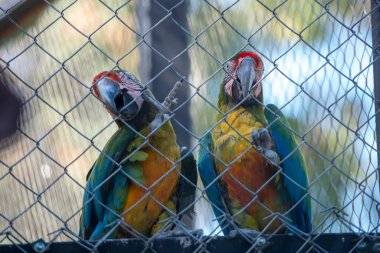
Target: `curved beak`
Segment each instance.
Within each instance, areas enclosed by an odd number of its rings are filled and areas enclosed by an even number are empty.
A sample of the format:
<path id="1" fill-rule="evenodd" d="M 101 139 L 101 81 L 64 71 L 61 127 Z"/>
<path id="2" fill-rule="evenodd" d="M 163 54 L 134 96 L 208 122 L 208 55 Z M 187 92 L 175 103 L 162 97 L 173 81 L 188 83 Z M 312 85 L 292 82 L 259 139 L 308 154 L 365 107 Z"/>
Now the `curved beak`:
<path id="1" fill-rule="evenodd" d="M 113 114 L 118 115 L 120 114 L 123 118 L 127 119 L 131 119 L 137 114 L 139 109 L 137 104 L 134 100 L 132 96 L 128 93 L 126 89 L 121 89 L 119 84 L 114 81 L 107 78 L 104 78 L 98 82 L 98 88 L 101 100 L 105 105 Z"/>
<path id="2" fill-rule="evenodd" d="M 254 84 L 254 80 L 256 75 L 255 70 L 255 64 L 254 60 L 250 57 L 245 57 L 240 63 L 238 67 L 237 68 L 236 74 L 240 81 L 241 88 L 243 93 L 243 97 L 245 97 L 249 95 L 249 94 L 252 90 Z"/>

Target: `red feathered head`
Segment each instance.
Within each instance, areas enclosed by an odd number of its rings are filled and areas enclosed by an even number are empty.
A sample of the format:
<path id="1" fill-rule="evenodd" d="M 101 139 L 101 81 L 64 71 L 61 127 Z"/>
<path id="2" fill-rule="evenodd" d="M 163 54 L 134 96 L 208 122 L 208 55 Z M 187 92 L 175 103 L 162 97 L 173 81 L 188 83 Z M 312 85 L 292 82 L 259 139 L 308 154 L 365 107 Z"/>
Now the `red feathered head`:
<path id="1" fill-rule="evenodd" d="M 237 104 L 243 100 L 243 104 L 249 104 L 256 99 L 262 101 L 262 88 L 261 79 L 264 71 L 264 67 L 263 62 L 258 54 L 253 52 L 242 51 L 226 63 L 226 73 L 224 83 L 224 90 L 225 94 L 233 99 Z"/>
<path id="2" fill-rule="evenodd" d="M 114 118 L 118 116 L 122 117 L 125 120 L 129 120 L 135 117 L 140 110 L 143 102 L 141 85 L 140 85 L 138 80 L 131 74 L 127 72 L 123 71 L 104 71 L 94 77 L 93 84 L 92 88 L 95 95 L 102 101 L 106 108 L 111 114 Z"/>

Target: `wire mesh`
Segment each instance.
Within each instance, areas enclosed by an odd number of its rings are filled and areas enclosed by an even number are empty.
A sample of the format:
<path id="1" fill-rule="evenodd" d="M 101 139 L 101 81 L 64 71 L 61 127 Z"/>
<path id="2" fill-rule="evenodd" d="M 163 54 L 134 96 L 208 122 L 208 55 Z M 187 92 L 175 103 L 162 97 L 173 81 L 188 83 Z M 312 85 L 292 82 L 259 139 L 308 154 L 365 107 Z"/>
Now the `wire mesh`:
<path id="1" fill-rule="evenodd" d="M 297 144 L 305 159 L 309 181 L 307 192 L 311 199 L 313 231 L 297 235 L 305 242 L 311 243 L 315 252 L 327 252 L 310 239 L 312 234 L 352 232 L 362 236 L 379 232 L 379 182 L 376 135 L 372 34 L 371 16 L 374 11 L 369 0 L 349 1 L 344 0 L 268 1 L 231 0 L 225 1 L 178 1 L 169 5 L 157 0 L 137 2 L 133 1 L 44 1 L 35 1 L 34 7 L 26 15 L 12 16 L 23 1 L 0 1 L 0 21 L 9 23 L 0 31 L 0 74 L 9 80 L 9 88 L 23 100 L 17 133 L 0 142 L 0 243 L 31 243 L 42 237 L 45 242 L 74 241 L 90 251 L 95 251 L 101 242 L 109 238 L 111 232 L 92 245 L 85 241 L 78 234 L 81 214 L 84 207 L 83 195 L 86 191 L 86 175 L 100 154 L 112 156 L 102 149 L 118 127 L 91 90 L 93 77 L 101 71 L 121 69 L 142 77 L 144 87 L 155 85 L 154 80 L 168 69 L 176 73 L 189 93 L 160 123 L 160 128 L 170 121 L 185 132 L 192 141 L 190 151 L 197 157 L 203 139 L 227 119 L 229 114 L 223 114 L 218 104 L 220 85 L 224 78 L 229 59 L 241 50 L 258 52 L 266 68 L 262 77 L 264 104 L 275 104 L 287 117 L 289 124 L 283 126 L 294 134 Z M 167 177 L 185 178 L 178 168 L 184 158 L 174 157 L 149 141 L 157 132 L 143 133 L 124 122 L 139 139 L 132 153 L 113 162 L 118 168 L 97 187 L 107 185 L 120 173 L 146 192 L 123 213 L 111 212 L 119 218 L 110 231 L 124 225 L 129 235 L 144 242 L 147 250 L 154 239 L 169 235 L 173 224 L 178 234 L 190 236 L 198 252 L 202 252 L 213 237 L 223 235 L 205 190 L 212 185 L 204 185 L 199 177 L 195 196 L 188 209 L 194 209 L 190 223 L 179 219 L 182 215 L 152 195 L 152 188 L 165 185 Z M 154 182 L 145 185 L 123 170 L 123 164 L 137 152 L 149 147 L 171 167 Z M 123 221 L 123 216 L 148 199 L 154 203 L 155 208 L 165 210 L 168 217 L 163 221 L 158 233 L 150 235 Z M 167 19 L 184 33 L 170 36 L 182 36 L 187 43 L 174 57 L 168 57 L 153 46 L 151 35 Z M 157 75 L 148 77 L 147 64 L 152 54 L 158 55 L 166 61 Z M 260 248 L 260 241 L 252 239 L 250 234 L 238 229 L 232 213 L 225 213 L 225 217 L 252 245 L 251 249 Z M 190 73 L 187 77 L 174 65 L 183 54 L 189 54 Z M 269 209 L 261 204 L 269 214 L 262 218 L 271 223 L 278 219 L 288 226 L 286 215 Z M 155 23 L 146 22 L 150 17 L 138 15 L 149 12 L 150 8 L 158 8 L 165 14 Z M 178 22 L 173 14 L 178 7 L 186 5 L 187 26 Z M 187 127 L 174 116 L 179 113 L 190 113 L 191 127 Z M 277 175 L 284 176 L 284 172 L 279 170 L 262 188 L 274 181 Z M 240 159 L 254 148 L 251 144 L 234 162 Z M 191 231 L 202 228 L 207 238 Z M 214 160 L 224 164 L 223 158 L 212 153 Z M 262 228 L 258 235 L 275 233 Z M 223 177 L 223 173 L 211 183 L 216 185 Z M 108 211 L 108 205 L 91 198 Z M 260 203 L 253 193 L 252 202 Z M 232 165 L 226 164 L 226 175 Z M 233 128 L 242 137 L 241 129 Z M 189 105 L 190 111 L 180 110 Z"/>

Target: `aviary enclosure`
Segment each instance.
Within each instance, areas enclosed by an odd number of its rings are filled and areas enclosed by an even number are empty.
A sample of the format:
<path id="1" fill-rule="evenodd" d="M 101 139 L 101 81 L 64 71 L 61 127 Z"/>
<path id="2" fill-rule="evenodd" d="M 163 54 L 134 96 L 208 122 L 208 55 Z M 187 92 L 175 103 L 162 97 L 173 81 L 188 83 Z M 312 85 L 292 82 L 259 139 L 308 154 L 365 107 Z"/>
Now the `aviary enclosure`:
<path id="1" fill-rule="evenodd" d="M 176 1 L 166 0 L 119 1 L 115 0 L 0 0 L 0 252 L 101 252 L 129 250 L 135 252 L 181 251 L 186 252 L 267 252 L 380 252 L 379 228 L 380 190 L 377 134 L 380 128 L 378 101 L 380 97 L 380 2 L 373 0 L 285 0 L 281 1 L 253 0 Z M 100 96 L 94 92 L 94 76 L 103 71 L 127 71 L 137 77 L 143 93 L 151 90 L 155 100 L 159 105 L 179 81 L 183 85 L 176 91 L 177 105 L 166 109 L 160 128 L 169 120 L 173 126 L 178 145 L 187 149 L 200 162 L 199 150 L 204 148 L 217 165 L 223 164 L 226 169 L 208 184 L 199 174 L 196 181 L 184 179 L 195 195 L 185 208 L 186 215 L 173 211 L 164 203 L 155 203 L 162 209 L 170 209 L 168 217 L 162 221 L 166 228 L 174 227 L 175 234 L 169 228 L 147 236 L 125 222 L 125 213 L 115 213 L 114 229 L 131 229 L 131 239 L 111 240 L 110 232 L 94 241 L 85 240 L 79 233 L 80 218 L 87 204 L 95 199 L 83 203 L 83 195 L 86 191 L 86 176 L 113 134 L 118 131 L 118 116 L 112 118 Z M 239 70 L 228 72 L 230 60 L 241 51 L 254 51 L 262 60 L 262 73 L 255 72 L 255 84 L 260 85 L 263 99 L 254 105 L 266 109 L 270 103 L 277 106 L 275 122 L 262 123 L 269 131 L 276 122 L 292 136 L 295 147 L 275 165 L 274 176 L 257 188 L 245 185 L 233 176 L 234 163 L 244 160 L 244 153 L 225 163 L 217 151 L 220 146 L 206 149 L 204 139 L 218 131 L 218 126 L 225 122 L 238 138 L 247 135 L 227 118 L 237 110 L 249 108 L 245 102 L 237 103 L 228 111 L 222 111 L 220 103 L 221 83 L 231 74 L 236 84 L 240 83 Z M 292 184 L 299 186 L 300 182 L 290 176 L 285 161 L 297 153 L 303 157 L 307 184 L 301 186 L 303 194 L 285 201 L 289 211 L 272 210 L 268 207 L 273 199 L 265 199 L 263 191 L 272 184 L 282 185 Z M 215 204 L 207 191 L 217 184 L 229 195 L 227 176 L 251 195 L 250 200 L 234 213 L 232 204 L 221 210 L 223 218 L 215 214 Z M 236 217 L 255 203 L 266 210 L 259 223 L 263 220 L 270 225 L 247 232 L 242 221 Z M 305 199 L 309 199 L 311 230 L 298 231 L 288 214 Z M 143 135 L 133 129 L 143 140 L 132 152 L 142 152 L 133 161 L 143 161 L 142 155 L 155 131 Z M 171 163 L 171 172 L 181 179 L 185 176 L 177 169 L 183 159 L 173 160 L 152 146 L 158 155 Z M 137 172 L 131 175 L 124 171 L 121 157 L 115 164 L 127 180 L 135 182 Z M 157 199 L 150 194 L 155 184 L 140 186 L 147 193 L 140 199 Z M 252 141 L 246 151 L 267 158 Z M 227 223 L 233 226 L 235 232 L 228 235 L 222 227 Z M 280 224 L 278 230 L 271 229 L 271 222 Z M 229 147 L 232 153 L 238 143 L 232 143 Z M 103 209 L 113 209 L 106 203 L 101 203 Z M 224 202 L 235 201 L 231 194 Z M 221 144 L 214 139 L 213 146 Z M 132 128 L 127 120 L 122 122 Z"/>

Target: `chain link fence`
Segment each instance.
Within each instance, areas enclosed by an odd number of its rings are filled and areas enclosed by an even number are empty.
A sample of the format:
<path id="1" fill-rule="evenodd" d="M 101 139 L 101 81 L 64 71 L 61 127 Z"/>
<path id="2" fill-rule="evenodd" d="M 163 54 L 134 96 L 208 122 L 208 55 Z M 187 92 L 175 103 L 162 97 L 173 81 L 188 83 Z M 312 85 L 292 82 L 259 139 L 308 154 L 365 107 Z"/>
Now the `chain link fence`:
<path id="1" fill-rule="evenodd" d="M 298 251 L 328 252 L 310 235 L 322 235 L 326 233 L 354 233 L 362 238 L 379 232 L 379 201 L 380 197 L 376 133 L 376 117 L 373 65 L 377 62 L 373 55 L 372 32 L 380 23 L 371 23 L 371 17 L 376 10 L 369 0 L 349 1 L 345 0 L 265 1 L 242 0 L 190 1 L 69 1 L 30 1 L 27 10 L 19 11 L 27 1 L 2 1 L 0 3 L 0 74 L 8 89 L 22 101 L 18 127 L 14 134 L 0 141 L 0 240 L 2 244 L 30 244 L 41 238 L 50 244 L 62 241 L 73 241 L 90 252 L 96 252 L 107 235 L 94 244 L 84 241 L 78 234 L 81 214 L 84 207 L 83 195 L 86 191 L 86 175 L 118 127 L 92 91 L 93 77 L 100 72 L 121 69 L 139 76 L 143 85 L 157 92 L 163 87 L 172 87 L 175 82 L 161 84 L 154 81 L 171 70 L 177 81 L 182 80 L 185 93 L 179 100 L 177 106 L 160 127 L 169 119 L 175 128 L 179 142 L 192 144 L 188 147 L 197 160 L 202 140 L 226 120 L 229 114 L 223 114 L 218 103 L 220 86 L 226 74 L 226 63 L 240 51 L 253 51 L 259 54 L 266 69 L 261 79 L 264 105 L 275 104 L 289 121 L 283 127 L 293 133 L 297 146 L 305 159 L 309 184 L 306 190 L 311 200 L 312 233 L 295 235 L 301 242 Z M 171 164 L 170 169 L 155 182 L 139 186 L 147 193 L 136 201 L 134 207 L 148 198 L 169 214 L 162 229 L 151 237 L 129 226 L 130 234 L 145 244 L 143 251 L 153 249 L 153 240 L 169 235 L 169 225 L 174 225 L 176 233 L 188 236 L 195 252 L 207 251 L 207 245 L 223 233 L 212 209 L 204 187 L 200 178 L 194 187 L 196 195 L 188 208 L 193 218 L 181 220 L 180 215 L 150 194 L 152 185 L 158 185 L 173 173 L 183 178 L 177 169 L 183 158 L 173 159 L 148 140 L 156 133 L 139 133 L 139 129 L 134 133 L 143 140 L 135 147 L 135 152 L 149 147 L 164 160 Z M 173 43 L 173 52 L 163 52 L 152 45 L 161 39 L 153 33 L 168 20 L 179 32 L 166 37 L 180 37 L 185 43 L 182 47 Z M 238 228 L 237 232 L 249 242 L 248 251 L 252 251 L 266 243 L 252 238 Z M 267 220 L 279 218 L 287 226 L 285 215 L 268 209 Z M 155 8 L 163 14 L 157 20 L 152 20 L 149 16 Z M 261 229 L 259 236 L 275 236 L 276 232 Z M 177 65 L 187 64 L 179 60 L 188 55 L 188 72 Z M 190 125 L 177 116 L 186 113 L 190 119 Z M 151 60 L 153 56 L 162 58 L 160 65 Z M 202 228 L 204 236 L 191 231 Z M 133 154 L 114 162 L 118 165 Z M 152 75 L 150 69 L 156 67 L 160 70 Z M 277 175 L 283 176 L 284 172 L 278 169 Z M 222 175 L 211 184 L 218 184 Z M 232 168 L 234 164 L 229 164 L 225 172 Z M 361 245 L 359 240 L 352 252 Z M 251 145 L 246 153 L 256 148 Z M 271 178 L 266 184 L 273 182 L 276 178 Z M 185 10 L 176 14 L 178 8 Z M 241 135 L 240 129 L 233 130 Z"/>

